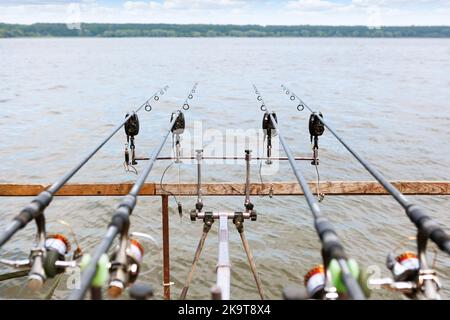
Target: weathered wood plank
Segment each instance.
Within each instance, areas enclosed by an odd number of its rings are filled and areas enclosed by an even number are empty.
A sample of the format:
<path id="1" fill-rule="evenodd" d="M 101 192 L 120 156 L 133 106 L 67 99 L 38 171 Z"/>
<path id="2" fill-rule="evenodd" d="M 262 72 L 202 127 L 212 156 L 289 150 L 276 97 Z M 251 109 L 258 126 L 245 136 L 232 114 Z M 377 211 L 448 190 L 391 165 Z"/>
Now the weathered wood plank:
<path id="1" fill-rule="evenodd" d="M 60 196 L 119 196 L 126 195 L 132 188 L 133 184 L 129 183 L 119 183 L 117 184 L 67 184 L 55 195 Z M 34 196 L 48 188 L 50 186 L 40 185 L 12 184 L 0 184 L 0 196 Z M 152 182 L 144 185 L 141 191 L 141 195 L 155 195 L 155 186 Z"/>
<path id="2" fill-rule="evenodd" d="M 58 192 L 57 196 L 122 196 L 127 194 L 132 187 L 131 183 L 105 183 L 101 184 L 67 184 Z M 386 195 L 387 193 L 379 183 L 371 181 L 327 181 L 320 184 L 320 191 L 328 195 Z M 450 181 L 393 181 L 393 185 L 406 195 L 450 195 Z M 271 190 L 274 195 L 280 196 L 295 195 L 302 195 L 303 193 L 297 183 L 293 182 L 287 182 L 267 183 L 262 184 L 251 184 L 251 195 L 267 195 Z M 144 196 L 156 196 L 165 194 L 169 191 L 177 195 L 180 189 L 182 196 L 192 196 L 196 195 L 196 184 L 192 183 L 174 184 L 163 184 L 163 190 L 159 184 L 151 183 L 146 183 L 140 194 Z M 244 184 L 240 183 L 206 183 L 202 185 L 203 194 L 211 196 L 236 196 L 244 194 Z M 0 196 L 8 197 L 21 196 L 33 196 L 49 187 L 45 185 L 21 184 L 0 184 Z M 316 184 L 313 182 L 309 183 L 312 191 L 316 193 Z"/>

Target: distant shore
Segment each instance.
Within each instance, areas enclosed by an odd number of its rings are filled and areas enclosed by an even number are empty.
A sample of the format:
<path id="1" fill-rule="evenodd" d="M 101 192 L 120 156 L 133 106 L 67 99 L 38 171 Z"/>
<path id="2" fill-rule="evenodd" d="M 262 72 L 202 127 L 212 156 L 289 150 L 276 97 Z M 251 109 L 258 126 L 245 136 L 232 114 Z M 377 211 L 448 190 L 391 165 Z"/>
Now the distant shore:
<path id="1" fill-rule="evenodd" d="M 0 23 L 0 38 L 10 38 L 27 37 L 31 38 L 46 37 L 136 37 L 196 37 L 200 38 L 227 37 L 245 37 L 252 38 L 275 37 L 279 38 L 286 37 L 322 37 L 349 38 L 353 37 L 362 38 L 450 38 L 450 26 L 386 26 L 374 28 L 363 26 L 313 26 L 309 25 L 287 26 L 236 25 L 180 24 L 105 24 L 89 23 L 75 24 L 53 23 L 38 23 L 30 25 L 8 24 Z"/>

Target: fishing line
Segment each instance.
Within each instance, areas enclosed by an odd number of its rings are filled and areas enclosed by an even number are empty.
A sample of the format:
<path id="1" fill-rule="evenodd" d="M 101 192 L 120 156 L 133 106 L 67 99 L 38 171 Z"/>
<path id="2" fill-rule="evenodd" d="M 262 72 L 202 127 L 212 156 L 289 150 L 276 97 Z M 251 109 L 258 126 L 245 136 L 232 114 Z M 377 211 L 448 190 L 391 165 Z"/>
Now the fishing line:
<path id="1" fill-rule="evenodd" d="M 125 160 L 123 164 L 125 172 L 131 173 L 135 173 L 133 174 L 138 175 L 138 171 L 136 167 L 130 164 L 128 164 Z"/>
<path id="2" fill-rule="evenodd" d="M 314 164 L 316 173 L 316 180 L 317 198 L 319 203 L 323 201 L 324 200 L 325 194 L 320 192 L 320 176 L 317 164 Z"/>
<path id="3" fill-rule="evenodd" d="M 78 256 L 79 257 L 83 255 L 83 251 L 82 250 L 75 232 L 71 224 L 61 219 L 58 219 L 57 222 L 65 226 L 69 229 L 69 232 L 73 238 L 76 245 L 77 245 L 77 249 L 74 252 L 74 256 L 73 260 L 76 260 Z"/>
<path id="4" fill-rule="evenodd" d="M 138 232 L 132 232 L 131 234 L 130 232 L 130 237 L 136 237 L 143 238 L 149 240 L 148 242 L 152 244 L 160 254 L 159 255 L 161 258 L 161 248 L 159 242 L 150 234 Z M 153 267 L 144 272 L 140 272 L 139 275 L 141 277 L 151 273 L 154 271 L 156 265 L 156 261 L 153 265 Z M 148 251 L 151 251 L 151 246 L 149 249 L 148 247 Z"/>
<path id="5" fill-rule="evenodd" d="M 172 160 L 170 163 L 164 170 L 160 180 L 160 187 L 162 191 L 167 193 L 171 195 L 177 204 L 178 204 L 178 200 L 175 194 L 170 191 L 165 189 L 163 185 L 163 182 L 165 175 L 170 168 L 172 167 L 175 162 Z M 172 135 L 172 144 L 171 148 L 172 150 L 172 154 L 175 155 L 175 144 L 174 135 Z"/>
<path id="6" fill-rule="evenodd" d="M 178 199 L 181 199 L 181 167 L 181 163 L 182 162 L 178 163 Z M 181 200 L 180 201 L 178 204 L 179 205 L 181 205 Z"/>
<path id="7" fill-rule="evenodd" d="M 164 170 L 160 180 L 160 187 L 162 191 L 167 193 L 172 196 L 176 203 L 178 204 L 178 200 L 176 195 L 172 192 L 170 190 L 166 190 L 163 185 L 163 182 L 165 175 L 170 168 L 175 164 L 175 162 L 171 162 Z"/>
<path id="8" fill-rule="evenodd" d="M 261 190 L 265 188 L 265 184 L 263 180 L 262 173 L 263 161 L 263 157 L 260 157 L 259 164 L 259 175 L 261 186 Z M 259 189 L 258 191 L 258 195 L 260 198 L 264 198 L 267 196 L 269 196 L 269 198 L 273 198 L 273 186 L 271 183 L 270 189 L 268 194 L 263 194 Z M 264 135 L 263 142 L 263 151 L 265 148 L 266 139 L 267 135 Z"/>

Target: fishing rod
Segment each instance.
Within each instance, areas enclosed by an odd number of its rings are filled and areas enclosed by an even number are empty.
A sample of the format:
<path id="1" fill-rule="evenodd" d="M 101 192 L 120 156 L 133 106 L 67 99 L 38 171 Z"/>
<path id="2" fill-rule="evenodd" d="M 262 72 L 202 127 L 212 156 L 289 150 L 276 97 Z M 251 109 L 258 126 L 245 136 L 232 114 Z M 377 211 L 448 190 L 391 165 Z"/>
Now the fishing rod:
<path id="1" fill-rule="evenodd" d="M 51 279 L 60 275 L 69 267 L 75 267 L 78 263 L 79 258 L 83 257 L 83 252 L 79 244 L 76 236 L 71 226 L 63 220 L 58 220 L 59 223 L 68 227 L 76 243 L 76 248 L 72 251 L 72 246 L 70 240 L 62 233 L 45 233 L 45 221 L 43 215 L 37 218 L 37 243 L 36 247 L 32 248 L 29 254 L 28 258 L 16 260 L 0 259 L 0 264 L 6 265 L 12 268 L 20 270 L 18 274 L 16 270 L 12 275 L 28 276 L 28 288 L 34 291 L 40 289 L 43 284 L 47 279 Z"/>
<path id="2" fill-rule="evenodd" d="M 38 195 L 20 212 L 0 235 L 0 248 L 18 231 L 26 226 L 31 221 L 43 215 L 45 208 L 47 208 L 51 202 L 55 193 L 59 191 L 93 156 L 130 120 L 131 117 L 143 108 L 147 111 L 151 111 L 152 107 L 150 103 L 152 100 L 157 101 L 159 100 L 159 96 L 164 94 L 168 90 L 168 86 L 166 86 L 156 92 L 137 109 L 123 120 L 114 130 L 91 151 L 74 167 L 68 172 L 60 178 L 47 189 Z"/>
<path id="3" fill-rule="evenodd" d="M 112 297 L 116 297 L 131 283 L 133 283 L 138 274 L 131 274 L 134 271 L 128 260 L 127 253 L 129 250 L 129 239 L 130 217 L 136 205 L 138 196 L 146 180 L 153 168 L 158 156 L 171 133 L 174 133 L 184 127 L 184 114 L 180 109 L 171 114 L 170 122 L 162 138 L 151 154 L 151 158 L 142 172 L 138 177 L 130 192 L 124 198 L 117 208 L 116 212 L 113 216 L 103 239 L 82 271 L 80 288 L 72 292 L 68 299 L 75 300 L 79 300 L 83 299 L 87 291 L 93 286 L 93 280 L 98 277 L 98 265 L 99 263 L 111 246 L 116 236 L 119 235 L 119 247 L 115 255 L 114 260 L 110 267 L 110 282 L 108 291 Z M 98 284 L 95 285 L 99 291 Z"/>
<path id="4" fill-rule="evenodd" d="M 276 130 L 281 144 L 289 160 L 289 162 L 298 182 L 302 189 L 306 200 L 314 218 L 314 225 L 322 244 L 322 257 L 324 262 L 325 272 L 325 282 L 320 297 L 327 299 L 335 299 L 339 297 L 337 289 L 339 281 L 341 280 L 350 298 L 361 300 L 366 299 L 363 291 L 355 278 L 353 264 L 346 256 L 344 249 L 330 221 L 322 214 L 318 203 L 300 170 L 289 147 L 280 131 L 278 121 L 275 113 L 269 111 L 269 109 L 262 99 L 262 97 L 256 86 L 253 86 L 257 96 L 257 100 L 262 103 L 260 109 L 264 112 L 263 123 L 263 128 L 269 126 L 272 130 Z M 339 280 L 336 276 L 332 276 L 331 269 L 336 269 L 335 263 L 337 263 L 341 276 Z"/>
<path id="5" fill-rule="evenodd" d="M 411 221 L 417 227 L 417 235 L 416 239 L 417 249 L 417 254 L 414 258 L 418 260 L 417 266 L 413 268 L 416 272 L 412 276 L 406 277 L 399 277 L 398 274 L 403 272 L 398 272 L 398 264 L 402 261 L 401 257 L 393 258 L 392 254 L 388 255 L 387 264 L 388 268 L 393 272 L 395 279 L 399 281 L 407 279 L 416 284 L 409 286 L 412 292 L 416 292 L 423 291 L 427 297 L 433 299 L 438 298 L 438 292 L 440 285 L 435 272 L 428 265 L 426 254 L 426 250 L 428 239 L 430 239 L 436 244 L 438 248 L 450 255 L 450 237 L 431 217 L 427 215 L 424 209 L 417 205 L 412 203 L 396 188 L 373 166 L 351 147 L 334 129 L 324 118 L 321 114 L 314 111 L 297 95 L 284 85 L 281 85 L 283 91 L 293 101 L 298 100 L 297 110 L 301 112 L 305 108 L 311 112 L 311 116 L 321 122 L 334 136 L 358 161 L 390 194 L 403 208 Z M 392 282 L 391 288 L 395 289 L 398 283 Z M 399 286 L 404 287 L 401 283 Z"/>

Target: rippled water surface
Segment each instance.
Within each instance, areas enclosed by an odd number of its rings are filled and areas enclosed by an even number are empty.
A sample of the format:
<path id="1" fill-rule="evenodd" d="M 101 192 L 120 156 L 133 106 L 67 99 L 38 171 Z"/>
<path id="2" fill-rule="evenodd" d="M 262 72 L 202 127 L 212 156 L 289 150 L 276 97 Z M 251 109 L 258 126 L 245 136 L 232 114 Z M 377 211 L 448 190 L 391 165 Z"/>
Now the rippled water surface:
<path id="1" fill-rule="evenodd" d="M 259 129 L 262 117 L 251 86 L 256 84 L 264 96 L 266 104 L 276 111 L 285 136 L 297 155 L 308 155 L 310 151 L 306 112 L 297 112 L 294 105 L 281 91 L 280 84 L 286 84 L 315 109 L 321 110 L 342 136 L 391 180 L 450 180 L 450 41 L 419 39 L 386 40 L 382 39 L 0 39 L 0 183 L 51 183 L 70 168 L 123 118 L 126 111 L 132 110 L 166 83 L 171 88 L 150 113 L 141 113 L 141 132 L 137 139 L 138 155 L 148 155 L 162 134 L 170 113 L 180 106 L 195 80 L 200 84 L 186 116 L 188 133 L 200 120 L 204 129 Z M 320 247 L 306 203 L 302 197 L 252 197 L 259 214 L 257 222 L 246 222 L 246 230 L 267 295 L 271 299 L 281 299 L 281 289 L 290 284 L 303 285 L 303 276 L 310 267 L 320 263 Z M 381 275 L 388 275 L 384 263 L 387 252 L 408 236 L 414 235 L 414 229 L 398 204 L 388 197 L 326 197 L 322 204 L 323 211 L 333 222 L 349 254 L 365 266 L 379 266 Z M 90 198 L 56 198 L 46 213 L 49 231 L 61 230 L 57 220 L 62 218 L 73 226 L 85 251 L 91 253 L 103 235 L 120 197 Z M 177 298 L 188 272 L 202 227 L 201 222 L 191 223 L 186 214 L 181 221 L 171 198 L 170 224 L 172 293 Z M 124 172 L 122 165 L 125 137 L 121 131 L 82 169 L 72 182 L 132 182 L 135 177 Z M 328 132 L 320 141 L 321 180 L 372 180 L 369 176 Z M 259 297 L 238 235 L 230 222 L 230 253 L 232 264 L 232 299 L 250 299 Z M 217 225 L 208 238 L 189 293 L 190 298 L 209 299 L 209 288 L 214 284 L 217 249 Z M 159 198 L 141 198 L 132 219 L 132 230 L 151 233 L 161 244 L 161 206 Z M 158 299 L 162 297 L 162 254 L 148 244 L 141 280 L 153 283 Z M 217 164 L 204 166 L 204 182 L 244 182 L 245 176 L 244 165 Z M 411 197 L 450 231 L 449 197 Z M 3 257 L 26 257 L 32 244 L 35 227 L 31 224 L 12 239 L 2 250 Z M 2 229 L 31 198 L 1 198 L 0 214 Z M 205 197 L 205 208 L 216 210 L 241 210 L 244 197 Z M 24 291 L 25 280 L 17 279 L 0 283 L 0 298 L 42 297 Z M 436 268 L 442 280 L 444 297 L 450 297 L 450 265 L 448 257 L 439 253 Z M 267 181 L 295 181 L 287 163 L 282 163 L 275 175 L 263 177 Z M 186 163 L 180 167 L 181 181 L 196 182 L 195 167 Z M 167 163 L 157 163 L 148 181 L 158 182 Z M 65 277 L 57 286 L 54 297 L 65 298 L 69 292 Z M 315 180 L 314 168 L 308 163 L 301 163 L 308 180 Z M 166 181 L 178 182 L 178 171 L 175 166 L 167 173 Z M 396 294 L 376 291 L 375 298 L 401 298 Z M 194 206 L 195 198 L 181 198 L 186 211 Z M 252 181 L 258 181 L 258 163 L 252 165 Z M 162 152 L 168 155 L 171 149 L 169 141 Z M 238 145 L 238 155 L 242 155 L 245 146 Z M 213 145 L 215 141 L 204 141 L 205 147 Z"/>

